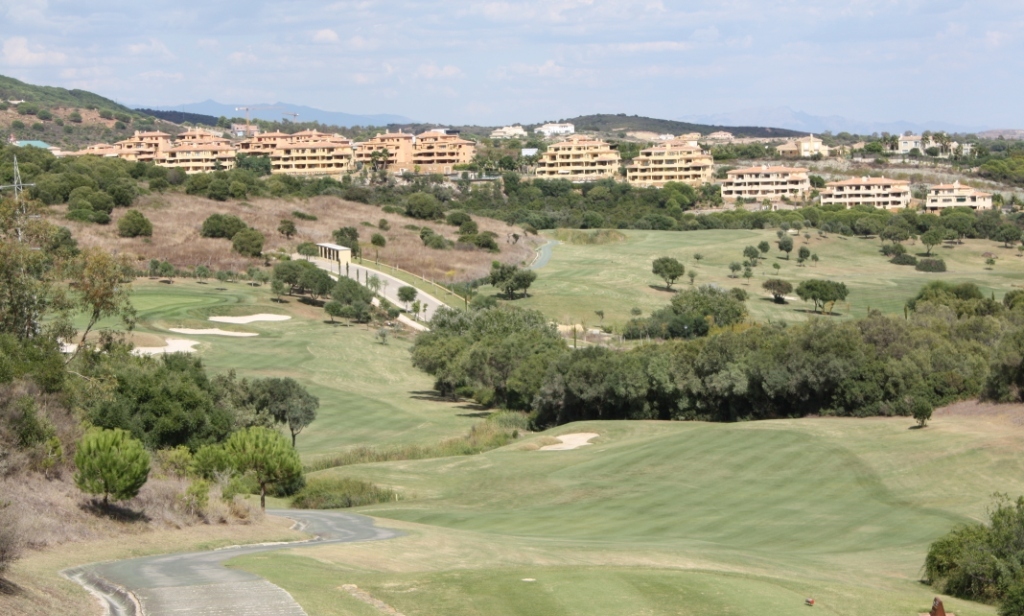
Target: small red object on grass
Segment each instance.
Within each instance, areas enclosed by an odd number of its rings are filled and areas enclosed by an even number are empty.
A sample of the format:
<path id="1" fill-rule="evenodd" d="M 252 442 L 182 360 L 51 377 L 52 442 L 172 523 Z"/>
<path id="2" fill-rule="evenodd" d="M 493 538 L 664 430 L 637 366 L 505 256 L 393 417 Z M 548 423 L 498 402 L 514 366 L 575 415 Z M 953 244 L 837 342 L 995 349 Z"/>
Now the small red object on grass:
<path id="1" fill-rule="evenodd" d="M 810 606 L 814 606 L 816 601 L 812 598 L 807 598 L 805 601 L 805 605 Z"/>

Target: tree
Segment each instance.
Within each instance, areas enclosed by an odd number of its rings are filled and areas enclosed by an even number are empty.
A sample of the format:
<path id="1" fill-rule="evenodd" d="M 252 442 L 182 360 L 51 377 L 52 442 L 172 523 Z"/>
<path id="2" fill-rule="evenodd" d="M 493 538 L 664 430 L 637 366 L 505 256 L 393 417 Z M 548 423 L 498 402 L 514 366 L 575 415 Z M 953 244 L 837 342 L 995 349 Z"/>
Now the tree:
<path id="1" fill-rule="evenodd" d="M 1013 244 L 1020 241 L 1022 233 L 1020 228 L 1013 224 L 1009 223 L 1004 223 L 998 227 L 993 237 L 997 241 L 1003 242 L 1006 248 L 1010 248 L 1012 243 Z"/>
<path id="2" fill-rule="evenodd" d="M 936 227 L 929 230 L 920 236 L 920 240 L 926 247 L 926 253 L 929 257 L 931 255 L 931 251 L 934 246 L 939 245 L 944 241 L 945 236 L 945 232 L 942 228 Z"/>
<path id="3" fill-rule="evenodd" d="M 297 435 L 316 418 L 320 400 L 308 392 L 303 386 L 293 379 L 286 378 L 268 378 L 253 382 L 253 404 L 256 409 L 273 417 L 276 422 L 287 425 L 291 434 L 292 444 L 294 448 Z"/>
<path id="4" fill-rule="evenodd" d="M 398 297 L 406 306 L 406 310 L 408 310 L 410 302 L 414 301 L 418 294 L 418 290 L 414 287 L 406 285 L 399 288 L 397 292 Z"/>
<path id="5" fill-rule="evenodd" d="M 653 261 L 652 272 L 663 279 L 666 284 L 666 289 L 670 290 L 673 283 L 684 274 L 685 270 L 684 266 L 677 259 L 670 257 L 661 257 Z"/>
<path id="6" fill-rule="evenodd" d="M 807 260 L 811 256 L 811 252 L 809 248 L 805 246 L 801 246 L 798 251 L 798 262 L 802 263 Z"/>
<path id="7" fill-rule="evenodd" d="M 316 244 L 312 242 L 303 242 L 298 245 L 296 250 L 300 255 L 305 257 L 307 261 L 312 257 L 319 255 L 319 250 Z"/>
<path id="8" fill-rule="evenodd" d="M 738 262 L 732 262 L 729 264 L 730 276 L 731 278 L 735 278 L 742 269 L 742 265 Z"/>
<path id="9" fill-rule="evenodd" d="M 299 286 L 307 290 L 314 299 L 330 294 L 334 285 L 334 281 L 326 271 L 318 268 L 309 268 L 300 275 Z"/>
<path id="10" fill-rule="evenodd" d="M 811 258 L 812 262 L 816 265 L 819 261 L 820 260 L 817 254 L 816 253 L 812 253 Z"/>
<path id="11" fill-rule="evenodd" d="M 237 233 L 232 239 L 232 246 L 234 251 L 244 256 L 255 257 L 259 257 L 262 253 L 264 242 L 264 236 L 258 231 L 254 229 L 248 228 Z"/>
<path id="12" fill-rule="evenodd" d="M 767 254 L 770 250 L 770 244 L 766 241 L 761 241 L 757 247 L 760 253 Z"/>
<path id="13" fill-rule="evenodd" d="M 751 267 L 745 267 L 742 275 L 747 282 L 748 285 L 749 283 L 749 279 L 753 277 L 753 271 Z"/>
<path id="14" fill-rule="evenodd" d="M 526 297 L 528 289 L 537 278 L 536 272 L 532 270 L 519 269 L 512 275 L 511 284 L 513 290 L 521 290 L 523 293 L 523 297 Z"/>
<path id="15" fill-rule="evenodd" d="M 282 219 L 277 230 L 288 239 L 292 239 L 290 238 L 297 233 L 297 229 L 294 222 L 290 219 Z"/>
<path id="16" fill-rule="evenodd" d="M 231 239 L 239 232 L 248 227 L 238 216 L 219 214 L 212 214 L 203 223 L 201 230 L 201 236 L 211 238 L 224 238 Z"/>
<path id="17" fill-rule="evenodd" d="M 152 236 L 153 229 L 152 224 L 142 213 L 134 209 L 130 209 L 118 221 L 117 225 L 118 229 L 118 233 L 120 237 L 137 237 L 141 236 L 148 237 Z"/>
<path id="18" fill-rule="evenodd" d="M 932 404 L 923 396 L 915 396 L 910 406 L 911 414 L 921 428 L 925 427 L 927 422 L 932 417 L 933 408 Z"/>
<path id="19" fill-rule="evenodd" d="M 906 227 L 902 225 L 894 225 L 890 224 L 878 234 L 880 239 L 890 241 L 894 243 L 899 243 L 910 239 L 910 230 Z"/>
<path id="20" fill-rule="evenodd" d="M 430 220 L 439 218 L 443 213 L 440 203 L 434 195 L 422 192 L 417 192 L 412 194 L 407 198 L 406 205 L 406 215 L 415 218 Z"/>
<path id="21" fill-rule="evenodd" d="M 692 286 L 694 283 L 695 279 L 698 275 L 696 271 L 692 269 L 688 271 L 687 276 L 689 277 L 690 283 Z"/>
<path id="22" fill-rule="evenodd" d="M 826 304 L 833 304 L 837 301 L 844 301 L 849 293 L 844 283 L 827 280 L 812 279 L 801 282 L 796 289 L 796 293 L 802 300 L 813 302 L 815 311 L 821 312 Z"/>
<path id="23" fill-rule="evenodd" d="M 379 262 L 379 249 L 384 248 L 387 243 L 386 239 L 384 235 L 380 233 L 374 233 L 371 238 L 371 243 L 375 248 L 375 262 Z"/>
<path id="24" fill-rule="evenodd" d="M 794 247 L 794 243 L 792 237 L 787 234 L 783 234 L 779 239 L 777 243 L 779 250 L 786 253 L 787 260 L 789 259 L 789 255 Z"/>
<path id="25" fill-rule="evenodd" d="M 71 268 L 71 278 L 76 281 L 76 292 L 75 303 L 79 310 L 87 315 L 87 323 L 77 349 L 67 361 L 70 362 L 86 344 L 86 338 L 97 322 L 108 317 L 119 317 L 125 325 L 128 331 L 134 329 L 136 313 L 130 302 L 130 283 L 133 278 L 131 265 L 123 255 L 118 258 L 98 249 L 93 248 L 83 251 Z"/>
<path id="26" fill-rule="evenodd" d="M 703 254 L 701 253 L 694 253 L 693 257 L 695 261 L 700 262 L 703 258 Z"/>
<path id="27" fill-rule="evenodd" d="M 761 253 L 757 247 L 753 246 L 746 246 L 743 251 L 743 256 L 750 261 L 752 266 L 756 266 L 757 262 L 761 255 Z"/>
<path id="28" fill-rule="evenodd" d="M 283 281 L 277 278 L 273 278 L 271 282 L 271 291 L 277 301 L 280 302 L 281 296 L 287 293 L 289 289 L 287 284 Z"/>
<path id="29" fill-rule="evenodd" d="M 779 279 L 768 279 L 761 285 L 765 290 L 772 294 L 774 303 L 785 304 L 785 296 L 792 292 L 793 288 L 792 284 L 786 281 Z"/>
<path id="30" fill-rule="evenodd" d="M 260 489 L 260 508 L 265 510 L 265 498 L 268 485 L 292 482 L 302 474 L 301 462 L 295 449 L 279 431 L 257 426 L 240 430 L 232 434 L 224 446 L 232 461 L 233 468 L 241 474 L 252 473 Z"/>
<path id="31" fill-rule="evenodd" d="M 74 478 L 77 486 L 84 492 L 95 495 L 102 494 L 104 506 L 108 504 L 110 499 L 121 501 L 135 497 L 148 478 L 150 467 L 150 459 L 141 442 L 131 437 L 130 433 L 121 429 L 90 428 L 78 443 L 75 457 L 76 473 Z"/>
<path id="32" fill-rule="evenodd" d="M 210 268 L 204 265 L 200 265 L 195 268 L 195 274 L 196 278 L 202 281 L 210 277 L 211 273 Z"/>
<path id="33" fill-rule="evenodd" d="M 361 257 L 361 252 L 358 239 L 359 235 L 358 229 L 354 227 L 343 227 L 336 230 L 332 233 L 332 237 L 335 243 L 342 246 L 347 247 L 351 250 L 352 257 Z"/>
<path id="34" fill-rule="evenodd" d="M 344 305 L 335 300 L 330 300 L 324 306 L 325 312 L 329 315 L 331 323 L 335 323 L 334 318 L 343 316 L 344 309 Z"/>

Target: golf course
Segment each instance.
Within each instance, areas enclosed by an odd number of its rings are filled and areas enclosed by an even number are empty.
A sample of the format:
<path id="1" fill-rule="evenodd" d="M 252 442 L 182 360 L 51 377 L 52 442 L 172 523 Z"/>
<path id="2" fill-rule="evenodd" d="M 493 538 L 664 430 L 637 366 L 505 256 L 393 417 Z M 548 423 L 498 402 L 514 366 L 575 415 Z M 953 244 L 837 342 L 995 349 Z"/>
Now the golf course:
<path id="1" fill-rule="evenodd" d="M 932 254 L 946 260 L 947 273 L 917 272 L 914 267 L 891 264 L 881 253 L 878 238 L 846 237 L 836 234 L 793 236 L 795 248 L 788 258 L 776 248 L 776 229 L 766 230 L 713 230 L 685 232 L 620 230 L 615 232 L 622 240 L 596 244 L 559 243 L 552 248 L 552 259 L 540 269 L 527 298 L 515 300 L 516 305 L 538 309 L 559 323 L 596 326 L 600 323 L 622 326 L 630 317 L 631 308 L 640 308 L 645 315 L 668 304 L 672 296 L 662 279 L 651 272 L 652 261 L 660 257 L 674 257 L 684 264 L 687 272 L 696 271 L 695 285 L 714 284 L 726 288 L 742 288 L 751 296 L 746 305 L 752 321 L 804 321 L 813 307 L 793 295 L 788 304 L 775 304 L 761 286 L 767 278 L 781 278 L 796 286 L 803 280 L 818 278 L 844 282 L 850 291 L 847 300 L 836 305 L 833 312 L 836 318 L 864 317 L 869 308 L 902 315 L 904 303 L 929 281 L 975 282 L 986 295 L 994 292 L 998 299 L 1015 285 L 1020 285 L 1024 271 L 1024 257 L 995 241 L 966 239 L 962 244 L 947 243 L 932 249 Z M 730 277 L 729 263 L 744 261 L 743 248 L 767 241 L 772 248 L 753 270 L 753 278 Z M 797 250 L 806 245 L 820 261 L 797 264 Z M 907 243 L 908 254 L 924 255 L 927 249 L 919 243 Z M 682 276 L 671 289 L 676 290 L 690 286 L 688 275 Z M 985 253 L 995 254 L 996 265 L 986 265 Z M 482 287 L 481 294 L 496 294 L 491 287 Z M 603 322 L 594 312 L 604 311 Z M 554 240 L 557 232 L 545 232 Z"/>

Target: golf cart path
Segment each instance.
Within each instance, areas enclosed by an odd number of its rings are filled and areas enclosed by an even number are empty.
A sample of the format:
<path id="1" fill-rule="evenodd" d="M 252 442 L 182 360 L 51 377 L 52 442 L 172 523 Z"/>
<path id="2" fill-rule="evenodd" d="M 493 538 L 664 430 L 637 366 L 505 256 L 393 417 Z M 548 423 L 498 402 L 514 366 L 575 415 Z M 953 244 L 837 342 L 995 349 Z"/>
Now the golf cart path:
<path id="1" fill-rule="evenodd" d="M 317 537 L 307 542 L 250 545 L 203 552 L 153 556 L 84 566 L 64 571 L 62 575 L 82 585 L 99 599 L 111 616 L 223 616 L 246 615 L 305 616 L 305 612 L 286 591 L 260 577 L 240 570 L 225 568 L 222 563 L 238 556 L 261 552 L 338 543 L 384 540 L 400 536 L 398 531 L 376 527 L 372 519 L 364 516 L 324 511 L 282 510 L 269 513 L 296 520 L 298 527 Z"/>

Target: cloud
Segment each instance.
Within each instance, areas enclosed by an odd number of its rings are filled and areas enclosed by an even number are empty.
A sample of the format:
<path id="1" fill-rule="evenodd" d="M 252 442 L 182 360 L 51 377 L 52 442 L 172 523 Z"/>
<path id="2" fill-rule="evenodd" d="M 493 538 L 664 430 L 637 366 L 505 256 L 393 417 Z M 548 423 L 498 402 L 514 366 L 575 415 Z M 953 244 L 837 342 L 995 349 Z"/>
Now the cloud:
<path id="1" fill-rule="evenodd" d="M 313 36 L 313 41 L 320 43 L 333 43 L 339 40 L 338 34 L 333 29 L 322 29 L 315 32 Z"/>
<path id="2" fill-rule="evenodd" d="M 234 52 L 228 55 L 229 61 L 234 64 L 251 64 L 255 63 L 259 60 L 254 54 L 247 52 Z"/>
<path id="3" fill-rule="evenodd" d="M 684 51 L 693 49 L 695 45 L 693 43 L 680 41 L 651 41 L 649 42 L 623 43 L 612 45 L 612 47 L 615 51 L 627 53 L 643 53 L 673 51 Z"/>
<path id="4" fill-rule="evenodd" d="M 455 78 L 463 76 L 463 72 L 458 67 L 451 65 L 447 65 L 440 67 L 433 63 L 420 65 L 415 76 L 427 79 L 446 79 Z"/>
<path id="5" fill-rule="evenodd" d="M 521 75 L 544 77 L 560 77 L 564 75 L 566 71 L 564 66 L 559 65 L 553 60 L 550 59 L 539 65 L 532 65 L 520 63 L 515 63 L 509 66 L 507 70 L 510 72 Z"/>
<path id="6" fill-rule="evenodd" d="M 209 38 L 202 38 L 197 41 L 196 45 L 202 49 L 206 49 L 208 50 L 217 48 L 219 46 L 219 42 L 217 39 Z"/>
<path id="7" fill-rule="evenodd" d="M 12 66 L 39 66 L 64 64 L 68 57 L 63 53 L 55 51 L 49 51 L 36 45 L 34 50 L 30 48 L 27 38 L 23 37 L 13 37 L 4 41 L 2 52 L 3 63 Z"/>
<path id="8" fill-rule="evenodd" d="M 151 37 L 148 42 L 127 45 L 130 54 L 136 56 L 154 56 L 166 59 L 175 59 L 174 55 L 167 47 L 164 43 L 159 40 Z"/>
<path id="9" fill-rule="evenodd" d="M 1008 37 L 1006 33 L 998 31 L 987 31 L 984 38 L 986 47 L 990 49 L 995 49 L 1002 46 L 1007 41 Z"/>
<path id="10" fill-rule="evenodd" d="M 139 74 L 139 77 L 146 80 L 165 82 L 180 82 L 184 80 L 184 74 L 180 72 L 158 71 L 147 71 Z"/>

